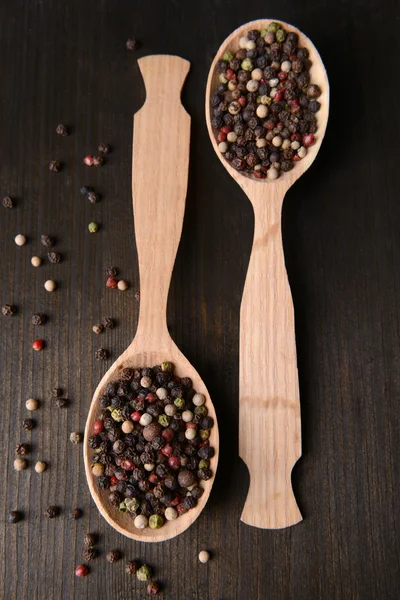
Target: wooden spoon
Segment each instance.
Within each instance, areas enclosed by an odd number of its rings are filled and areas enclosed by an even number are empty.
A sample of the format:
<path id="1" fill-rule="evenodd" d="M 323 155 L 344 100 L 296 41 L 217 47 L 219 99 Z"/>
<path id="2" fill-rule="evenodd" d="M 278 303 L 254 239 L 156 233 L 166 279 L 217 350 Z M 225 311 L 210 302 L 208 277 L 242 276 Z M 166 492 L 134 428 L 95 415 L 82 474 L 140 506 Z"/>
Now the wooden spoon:
<path id="1" fill-rule="evenodd" d="M 112 507 L 107 498 L 109 491 L 100 491 L 91 470 L 92 451 L 88 446 L 88 437 L 92 434 L 94 420 L 99 416 L 98 399 L 108 381 L 116 380 L 122 368 L 152 366 L 167 360 L 173 362 L 177 376 L 186 376 L 192 379 L 194 389 L 206 395 L 206 407 L 215 424 L 211 431 L 210 444 L 215 450 L 215 455 L 211 460 L 211 467 L 214 475 L 217 467 L 219 441 L 217 421 L 214 408 L 204 383 L 197 372 L 176 346 L 169 334 L 166 322 L 167 299 L 173 267 L 182 229 L 187 188 L 190 136 L 190 118 L 180 103 L 180 93 L 190 66 L 189 62 L 178 57 L 165 55 L 144 57 L 138 61 L 146 88 L 146 102 L 134 117 L 132 188 L 136 239 L 140 276 L 140 312 L 137 333 L 132 343 L 105 374 L 94 394 L 85 429 L 84 450 L 85 470 L 91 494 L 104 518 L 119 532 L 133 539 L 149 542 L 164 541 L 181 533 L 191 525 L 203 509 L 210 493 L 214 477 L 201 484 L 205 491 L 197 506 L 173 521 L 168 521 L 159 529 L 136 530 L 132 518 Z"/>
<path id="2" fill-rule="evenodd" d="M 292 468 L 301 455 L 301 430 L 293 303 L 286 271 L 282 244 L 281 225 L 282 203 L 287 190 L 308 168 L 316 157 L 325 133 L 329 109 L 329 85 L 325 69 L 317 50 L 309 39 L 292 25 L 281 22 L 284 28 L 299 34 L 299 45 L 308 48 L 312 65 L 310 72 L 312 82 L 318 84 L 322 90 L 315 144 L 309 148 L 306 157 L 296 163 L 291 171 L 285 173 L 276 181 L 257 180 L 235 170 L 220 153 L 215 133 L 212 127 L 210 98 L 218 82 L 216 65 L 226 51 L 236 52 L 239 46 L 239 39 L 250 30 L 267 28 L 272 21 L 263 19 L 247 23 L 233 32 L 220 47 L 210 69 L 206 93 L 206 117 L 209 134 L 214 148 L 223 165 L 248 196 L 254 209 L 255 227 L 253 245 L 241 304 L 240 323 L 239 426 L 239 451 L 250 472 L 250 487 L 241 518 L 243 522 L 261 528 L 276 529 L 293 525 L 302 520 L 292 489 L 291 478 Z"/>

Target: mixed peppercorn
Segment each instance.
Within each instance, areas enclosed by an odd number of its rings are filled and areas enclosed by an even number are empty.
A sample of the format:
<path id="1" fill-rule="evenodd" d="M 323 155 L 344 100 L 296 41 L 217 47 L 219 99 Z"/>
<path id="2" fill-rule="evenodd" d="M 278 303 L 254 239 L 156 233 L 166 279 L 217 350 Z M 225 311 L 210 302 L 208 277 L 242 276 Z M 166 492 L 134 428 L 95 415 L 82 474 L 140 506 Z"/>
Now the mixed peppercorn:
<path id="1" fill-rule="evenodd" d="M 99 399 L 100 414 L 93 427 L 93 433 L 87 442 L 92 450 L 92 472 L 96 476 L 98 488 L 107 490 L 109 503 L 118 510 L 131 514 L 136 529 L 160 528 L 166 520 L 173 520 L 195 507 L 204 490 L 199 483 L 211 479 L 210 459 L 214 456 L 214 450 L 209 444 L 210 431 L 214 423 L 205 405 L 205 395 L 194 392 L 190 378 L 180 378 L 173 374 L 173 363 L 165 362 L 160 365 L 143 369 L 123 368 L 119 381 L 108 383 Z"/>
<path id="2" fill-rule="evenodd" d="M 317 99 L 321 93 L 319 86 L 312 83 L 309 72 L 311 65 L 307 48 L 298 46 L 298 33 L 286 31 L 281 24 L 274 22 L 265 29 L 248 31 L 247 36 L 240 37 L 238 50 L 226 52 L 216 66 L 218 83 L 211 97 L 212 123 L 221 152 L 233 168 L 258 179 L 276 180 L 282 172 L 291 171 L 293 164 L 307 155 L 307 148 L 315 143 L 315 134 L 317 130 L 317 113 L 321 106 Z"/>

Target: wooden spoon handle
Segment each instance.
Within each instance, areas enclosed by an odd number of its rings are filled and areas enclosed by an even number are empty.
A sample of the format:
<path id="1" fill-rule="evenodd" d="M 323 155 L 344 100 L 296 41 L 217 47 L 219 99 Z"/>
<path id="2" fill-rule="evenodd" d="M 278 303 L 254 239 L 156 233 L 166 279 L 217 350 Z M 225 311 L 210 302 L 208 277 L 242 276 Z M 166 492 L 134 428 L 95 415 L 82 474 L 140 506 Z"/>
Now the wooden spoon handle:
<path id="1" fill-rule="evenodd" d="M 160 342 L 160 336 L 168 335 L 166 323 L 166 309 L 171 276 L 182 229 L 186 199 L 189 161 L 190 127 L 190 118 L 181 104 L 180 94 L 190 66 L 189 62 L 176 56 L 158 55 L 142 58 L 138 61 L 146 89 L 146 102 L 134 117 L 132 187 L 136 242 L 139 262 L 141 302 L 137 336 L 141 334 L 149 344 Z"/>
<path id="2" fill-rule="evenodd" d="M 250 475 L 250 487 L 241 518 L 247 524 L 262 528 L 275 529 L 290 526 L 302 520 L 292 489 L 291 470 L 301 454 L 301 434 L 298 377 L 296 355 L 293 303 L 285 266 L 281 233 L 281 209 L 283 198 L 269 198 L 265 196 L 258 199 L 252 198 L 255 215 L 255 228 L 253 245 L 245 285 L 241 307 L 240 340 L 240 386 L 239 445 L 240 455 L 248 467 Z"/>

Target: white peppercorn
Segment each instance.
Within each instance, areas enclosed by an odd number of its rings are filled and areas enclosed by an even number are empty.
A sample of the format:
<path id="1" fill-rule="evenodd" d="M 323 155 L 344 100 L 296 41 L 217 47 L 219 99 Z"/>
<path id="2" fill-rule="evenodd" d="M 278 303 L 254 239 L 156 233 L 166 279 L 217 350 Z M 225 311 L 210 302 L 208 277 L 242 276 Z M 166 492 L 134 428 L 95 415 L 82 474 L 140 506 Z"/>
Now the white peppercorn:
<path id="1" fill-rule="evenodd" d="M 251 79 L 247 82 L 246 87 L 246 88 L 249 92 L 253 93 L 257 91 L 259 87 L 259 83 L 257 80 Z"/>
<path id="2" fill-rule="evenodd" d="M 203 393 L 197 393 L 193 395 L 192 401 L 195 406 L 201 406 L 205 404 L 206 399 Z"/>
<path id="3" fill-rule="evenodd" d="M 36 399 L 28 399 L 26 402 L 26 406 L 27 410 L 32 411 L 37 410 L 39 403 Z"/>
<path id="4" fill-rule="evenodd" d="M 307 149 L 303 146 L 301 146 L 298 151 L 297 153 L 300 158 L 304 158 L 307 154 Z"/>
<path id="5" fill-rule="evenodd" d="M 184 410 L 182 414 L 182 419 L 183 421 L 188 423 L 192 421 L 193 419 L 193 415 L 192 411 L 188 410 Z"/>
<path id="6" fill-rule="evenodd" d="M 271 79 L 270 79 L 268 83 L 269 83 L 270 87 L 275 88 L 279 83 L 279 79 L 277 78 L 273 78 Z"/>
<path id="7" fill-rule="evenodd" d="M 57 286 L 54 280 L 47 280 L 44 285 L 45 289 L 49 292 L 53 292 L 56 288 Z"/>
<path id="8" fill-rule="evenodd" d="M 245 36 L 244 36 L 239 39 L 239 48 L 242 49 L 247 49 L 247 44 L 249 41 L 249 39 Z"/>
<path id="9" fill-rule="evenodd" d="M 16 245 L 21 246 L 25 245 L 27 240 L 26 236 L 25 236 L 22 234 L 18 234 L 14 239 Z"/>
<path id="10" fill-rule="evenodd" d="M 37 256 L 33 256 L 31 259 L 31 262 L 32 266 L 37 267 L 41 266 L 42 260 L 41 258 Z"/>
<path id="11" fill-rule="evenodd" d="M 162 400 L 166 399 L 168 395 L 168 393 L 166 389 L 162 387 L 161 387 L 156 390 L 156 394 L 159 399 Z"/>
<path id="12" fill-rule="evenodd" d="M 232 143 L 236 142 L 237 138 L 237 134 L 234 132 L 232 131 L 227 134 L 227 140 Z"/>
<path id="13" fill-rule="evenodd" d="M 141 417 L 139 421 L 140 424 L 144 427 L 145 427 L 151 423 L 153 419 L 151 415 L 147 413 L 144 413 Z"/>
<path id="14" fill-rule="evenodd" d="M 81 442 L 82 438 L 81 434 L 78 432 L 71 432 L 70 437 L 70 441 L 75 444 L 79 444 Z"/>
<path id="15" fill-rule="evenodd" d="M 196 430 L 192 428 L 187 428 L 185 432 L 185 438 L 189 440 L 193 440 L 196 436 L 197 434 Z"/>
<path id="16" fill-rule="evenodd" d="M 43 461 L 38 461 L 35 465 L 35 470 L 37 473 L 41 473 L 45 471 L 47 467 L 46 463 Z"/>
<path id="17" fill-rule="evenodd" d="M 121 280 L 119 281 L 117 286 L 120 291 L 124 291 L 127 290 L 128 286 L 128 284 L 125 280 Z"/>
<path id="18" fill-rule="evenodd" d="M 210 558 L 210 555 L 208 551 L 204 550 L 199 553 L 199 561 L 204 564 L 208 562 Z"/>
<path id="19" fill-rule="evenodd" d="M 256 141 L 256 145 L 258 148 L 262 148 L 266 146 L 267 146 L 267 140 L 264 138 L 260 138 Z"/>
<path id="20" fill-rule="evenodd" d="M 148 525 L 148 519 L 145 515 L 141 514 L 134 519 L 134 526 L 138 529 L 145 529 Z"/>
<path id="21" fill-rule="evenodd" d="M 281 71 L 287 73 L 291 70 L 291 62 L 287 60 L 285 61 L 283 61 L 281 65 Z"/>
<path id="22" fill-rule="evenodd" d="M 283 150 L 289 148 L 291 145 L 291 143 L 289 139 L 284 139 L 282 143 L 282 146 L 281 146 Z"/>
<path id="23" fill-rule="evenodd" d="M 277 135 L 272 139 L 272 145 L 276 147 L 280 147 L 282 144 L 282 140 L 281 136 Z"/>
<path id="24" fill-rule="evenodd" d="M 259 104 L 259 105 L 256 110 L 256 113 L 259 118 L 264 118 L 268 115 L 269 111 L 269 110 L 267 106 L 263 104 Z"/>
<path id="25" fill-rule="evenodd" d="M 134 429 L 134 424 L 131 420 L 127 420 L 123 422 L 121 427 L 122 431 L 126 434 L 131 433 Z"/>
<path id="26" fill-rule="evenodd" d="M 145 470 L 149 472 L 153 471 L 155 467 L 155 464 L 153 463 L 146 463 L 143 465 Z"/>
<path id="27" fill-rule="evenodd" d="M 276 180 L 279 176 L 279 171 L 274 167 L 272 167 L 268 169 L 267 174 L 267 178 L 271 180 Z"/>
<path id="28" fill-rule="evenodd" d="M 177 412 L 177 407 L 173 404 L 168 404 L 164 407 L 164 411 L 166 415 L 170 417 L 174 416 Z"/>
<path id="29" fill-rule="evenodd" d="M 219 149 L 221 153 L 223 153 L 227 152 L 228 148 L 228 144 L 225 142 L 220 142 L 218 146 L 218 150 Z"/>
<path id="30" fill-rule="evenodd" d="M 256 45 L 254 41 L 252 40 L 248 40 L 245 47 L 247 51 L 248 50 L 254 50 L 256 47 Z"/>
<path id="31" fill-rule="evenodd" d="M 165 511 L 165 519 L 169 521 L 174 520 L 178 517 L 178 513 L 176 509 L 173 507 L 167 507 Z"/>
<path id="32" fill-rule="evenodd" d="M 25 459 L 21 458 L 17 458 L 16 460 L 15 458 L 13 465 L 14 465 L 14 469 L 18 471 L 24 470 L 27 466 L 27 463 Z"/>
<path id="33" fill-rule="evenodd" d="M 146 376 L 143 376 L 140 381 L 140 385 L 144 388 L 149 388 L 152 384 L 152 380 L 150 377 Z"/>
<path id="34" fill-rule="evenodd" d="M 300 147 L 300 142 L 296 140 L 294 140 L 291 144 L 291 148 L 294 150 L 298 150 Z"/>
<path id="35" fill-rule="evenodd" d="M 263 73 L 261 69 L 259 68 L 255 68 L 251 73 L 251 78 L 254 80 L 260 81 L 263 77 Z"/>

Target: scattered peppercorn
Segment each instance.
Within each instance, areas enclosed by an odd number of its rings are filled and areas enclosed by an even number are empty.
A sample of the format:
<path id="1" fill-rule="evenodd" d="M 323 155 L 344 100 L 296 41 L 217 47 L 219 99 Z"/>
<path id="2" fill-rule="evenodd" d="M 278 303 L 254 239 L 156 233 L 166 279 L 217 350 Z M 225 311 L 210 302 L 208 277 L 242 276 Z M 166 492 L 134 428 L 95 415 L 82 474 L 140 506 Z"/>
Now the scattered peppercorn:
<path id="1" fill-rule="evenodd" d="M 25 245 L 27 241 L 27 240 L 26 236 L 22 234 L 19 234 L 15 236 L 14 240 L 16 244 L 16 245 L 21 246 Z"/>
<path id="2" fill-rule="evenodd" d="M 88 197 L 89 202 L 93 204 L 98 202 L 99 201 L 99 197 L 97 193 L 93 191 L 89 191 L 87 194 L 87 199 Z"/>
<path id="3" fill-rule="evenodd" d="M 44 513 L 44 515 L 51 519 L 52 519 L 58 516 L 59 514 L 59 508 L 56 506 L 51 505 L 47 507 Z"/>
<path id="4" fill-rule="evenodd" d="M 59 388 L 55 387 L 51 389 L 51 394 L 53 398 L 57 398 L 57 397 L 61 396 L 62 392 L 63 391 Z"/>
<path id="5" fill-rule="evenodd" d="M 21 458 L 18 458 L 14 460 L 14 469 L 18 471 L 20 471 L 26 469 L 27 465 L 27 463 L 25 459 Z"/>
<path id="6" fill-rule="evenodd" d="M 120 280 L 117 286 L 120 291 L 126 291 L 128 287 L 128 283 L 124 280 Z"/>
<path id="7" fill-rule="evenodd" d="M 154 581 L 152 582 L 150 582 L 147 587 L 147 595 L 151 596 L 158 595 L 160 591 L 160 586 L 158 582 Z"/>
<path id="8" fill-rule="evenodd" d="M 31 262 L 32 266 L 37 267 L 41 266 L 42 260 L 41 258 L 37 256 L 33 256 L 31 259 Z"/>
<path id="9" fill-rule="evenodd" d="M 36 326 L 43 325 L 45 324 L 47 320 L 47 316 L 45 314 L 41 313 L 35 313 L 32 317 L 32 324 Z"/>
<path id="10" fill-rule="evenodd" d="M 47 235 L 41 235 L 41 242 L 43 246 L 47 247 L 51 247 L 53 246 L 55 242 L 54 238 L 51 237 Z"/>
<path id="11" fill-rule="evenodd" d="M 118 281 L 114 278 L 109 276 L 106 282 L 106 287 L 111 288 L 117 288 L 118 286 Z"/>
<path id="12" fill-rule="evenodd" d="M 95 334 L 100 334 L 103 330 L 104 328 L 102 324 L 100 323 L 93 325 L 92 330 Z"/>
<path id="13" fill-rule="evenodd" d="M 56 288 L 57 286 L 55 281 L 53 280 L 47 280 L 44 285 L 45 289 L 49 292 L 53 292 Z"/>
<path id="14" fill-rule="evenodd" d="M 47 464 L 43 461 L 38 461 L 35 465 L 35 470 L 37 473 L 41 473 L 45 471 L 47 468 Z"/>
<path id="15" fill-rule="evenodd" d="M 95 546 L 96 540 L 96 536 L 93 534 L 89 533 L 85 535 L 84 540 L 84 547 L 87 548 L 92 548 Z"/>
<path id="16" fill-rule="evenodd" d="M 152 576 L 152 569 L 148 565 L 144 564 L 136 571 L 136 575 L 139 581 L 148 581 Z"/>
<path id="17" fill-rule="evenodd" d="M 55 264 L 56 264 L 60 263 L 61 259 L 61 255 L 59 253 L 55 252 L 51 252 L 47 254 L 50 263 Z"/>
<path id="18" fill-rule="evenodd" d="M 97 558 L 98 554 L 96 549 L 92 548 L 90 548 L 84 550 L 83 555 L 84 560 L 89 562 Z"/>
<path id="19" fill-rule="evenodd" d="M 33 342 L 32 347 L 35 351 L 39 351 L 43 350 L 44 345 L 44 341 L 40 339 L 38 339 Z"/>
<path id="20" fill-rule="evenodd" d="M 88 229 L 90 233 L 96 233 L 98 230 L 99 229 L 99 225 L 98 224 L 94 222 L 90 222 L 88 226 Z"/>
<path id="21" fill-rule="evenodd" d="M 110 317 L 105 317 L 102 321 L 102 326 L 106 329 L 113 329 L 114 327 L 114 320 Z"/>
<path id="22" fill-rule="evenodd" d="M 109 353 L 106 349 L 102 348 L 100 348 L 95 352 L 95 356 L 96 360 L 105 360 L 108 358 L 109 354 Z"/>
<path id="23" fill-rule="evenodd" d="M 125 572 L 130 575 L 135 575 L 139 567 L 138 563 L 135 561 L 130 561 L 126 564 L 125 568 Z"/>
<path id="24" fill-rule="evenodd" d="M 82 515 L 82 511 L 80 509 L 76 508 L 71 511 L 71 516 L 73 520 L 75 520 L 79 519 Z"/>
<path id="25" fill-rule="evenodd" d="M 199 553 L 199 561 L 204 564 L 208 562 L 210 558 L 210 555 L 208 551 L 204 550 Z"/>
<path id="26" fill-rule="evenodd" d="M 84 577 L 88 575 L 89 571 L 88 567 L 85 565 L 78 565 L 75 570 L 75 575 L 78 577 Z"/>
<path id="27" fill-rule="evenodd" d="M 113 563 L 118 562 L 116 561 L 120 560 L 121 556 L 120 552 L 118 550 L 114 550 L 112 551 L 107 553 L 106 558 L 108 562 Z"/>
<path id="28" fill-rule="evenodd" d="M 61 136 L 67 136 L 69 132 L 66 126 L 62 124 L 59 124 L 56 129 L 56 133 Z"/>
<path id="29" fill-rule="evenodd" d="M 139 49 L 140 48 L 140 44 L 136 39 L 132 38 L 131 38 L 127 40 L 126 44 L 126 48 L 130 51 L 135 51 Z"/>
<path id="30" fill-rule="evenodd" d="M 86 186 L 82 186 L 80 189 L 80 191 L 81 195 L 85 196 L 89 196 L 87 195 L 93 190 L 90 187 Z"/>
<path id="31" fill-rule="evenodd" d="M 8 196 L 7 196 L 3 198 L 2 203 L 4 207 L 9 209 L 13 208 L 13 203 L 12 199 Z"/>
<path id="32" fill-rule="evenodd" d="M 30 398 L 30 399 L 27 400 L 25 404 L 27 409 L 27 410 L 32 411 L 38 410 L 39 404 L 38 400 Z"/>
<path id="33" fill-rule="evenodd" d="M 83 160 L 84 164 L 88 166 L 92 166 L 93 164 L 93 157 L 91 155 L 87 155 Z"/>
<path id="34" fill-rule="evenodd" d="M 15 314 L 16 312 L 16 307 L 13 305 L 7 304 L 2 307 L 2 314 L 5 316 L 11 316 Z"/>
<path id="35" fill-rule="evenodd" d="M 71 432 L 70 437 L 70 441 L 74 444 L 79 444 L 82 440 L 82 435 L 78 432 Z"/>
<path id="36" fill-rule="evenodd" d="M 100 143 L 98 148 L 99 152 L 106 155 L 110 153 L 111 152 L 111 148 L 110 145 L 102 143 Z"/>
<path id="37" fill-rule="evenodd" d="M 140 291 L 136 291 L 135 294 L 135 301 L 136 299 L 139 303 L 140 299 Z"/>
<path id="38" fill-rule="evenodd" d="M 15 453 L 20 456 L 24 456 L 29 453 L 29 445 L 20 443 L 16 445 L 15 449 Z"/>
<path id="39" fill-rule="evenodd" d="M 115 278 L 117 274 L 117 270 L 116 267 L 107 267 L 106 270 L 106 277 L 109 278 Z"/>
<path id="40" fill-rule="evenodd" d="M 29 431 L 32 430 L 33 426 L 33 420 L 28 418 L 22 421 L 22 426 L 25 431 Z"/>
<path id="41" fill-rule="evenodd" d="M 52 172 L 59 172 L 61 169 L 61 165 L 60 161 L 56 160 L 52 160 L 49 164 L 49 170 Z"/>
<path id="42" fill-rule="evenodd" d="M 8 515 L 7 516 L 7 521 L 12 524 L 14 524 L 18 522 L 22 519 L 22 516 L 20 512 L 18 511 L 10 511 Z"/>
<path id="43" fill-rule="evenodd" d="M 93 166 L 98 167 L 102 166 L 103 165 L 105 161 L 103 157 L 101 156 L 94 156 L 93 159 Z"/>
<path id="44" fill-rule="evenodd" d="M 67 398 L 57 397 L 54 401 L 55 406 L 58 408 L 64 408 L 67 406 L 68 402 Z"/>

